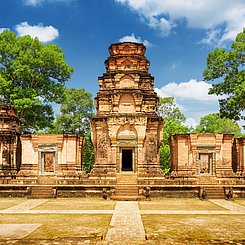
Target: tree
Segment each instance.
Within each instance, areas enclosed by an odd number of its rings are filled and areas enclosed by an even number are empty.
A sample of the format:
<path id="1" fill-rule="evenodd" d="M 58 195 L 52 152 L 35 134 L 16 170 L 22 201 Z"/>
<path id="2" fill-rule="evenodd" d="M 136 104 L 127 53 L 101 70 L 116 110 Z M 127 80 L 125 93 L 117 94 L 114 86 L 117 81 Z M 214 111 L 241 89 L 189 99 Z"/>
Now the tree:
<path id="1" fill-rule="evenodd" d="M 160 146 L 160 163 L 161 167 L 165 173 L 169 173 L 170 169 L 170 151 L 169 140 L 170 136 L 171 136 L 178 133 L 187 133 L 190 129 L 186 126 L 182 124 L 186 121 L 186 117 L 182 114 L 180 110 L 174 101 L 174 97 L 166 97 L 164 98 L 160 98 L 160 105 L 158 111 L 159 116 L 163 117 L 164 121 L 163 126 L 163 141 L 161 145 Z"/>
<path id="2" fill-rule="evenodd" d="M 82 135 L 86 135 L 90 130 L 90 119 L 93 114 L 93 102 L 92 95 L 83 89 L 78 89 L 72 88 L 70 89 L 65 89 L 64 95 L 64 99 L 61 104 L 60 111 L 62 113 L 56 116 L 56 121 L 54 124 L 54 129 L 51 131 L 54 133 L 73 134 Z"/>
<path id="3" fill-rule="evenodd" d="M 174 97 L 167 97 L 161 98 L 160 96 L 159 101 L 158 115 L 162 117 L 163 118 L 170 118 L 179 123 L 182 123 L 186 121 L 186 117 L 182 114 L 179 108 L 176 104 L 174 100 Z"/>
<path id="4" fill-rule="evenodd" d="M 87 173 L 89 173 L 91 170 L 94 163 L 94 147 L 91 138 L 91 132 L 88 132 L 85 137 L 85 141 L 83 149 L 83 162 L 82 160 L 83 170 Z"/>
<path id="5" fill-rule="evenodd" d="M 195 133 L 218 133 L 229 134 L 233 134 L 237 137 L 241 136 L 241 131 L 238 124 L 230 119 L 226 118 L 221 118 L 219 113 L 213 113 L 205 116 L 201 117 L 200 122 L 197 126 L 195 130 Z"/>
<path id="6" fill-rule="evenodd" d="M 245 28 L 243 31 L 237 35 L 236 40 L 232 44 L 230 50 L 226 51 L 224 48 L 220 49 L 216 48 L 214 52 L 210 52 L 207 57 L 207 68 L 203 71 L 204 80 L 210 80 L 223 79 L 221 83 L 213 84 L 209 92 L 210 94 L 223 95 L 226 97 L 219 100 L 220 106 L 220 110 L 221 116 L 236 120 L 244 119 L 244 114 L 242 114 L 245 109 L 245 72 L 244 68 L 245 62 Z"/>
<path id="7" fill-rule="evenodd" d="M 62 100 L 64 87 L 65 82 L 70 78 L 73 68 L 67 65 L 64 59 L 64 55 L 61 49 L 57 45 L 51 44 L 44 45 L 36 38 L 31 38 L 30 36 L 16 37 L 15 33 L 6 30 L 0 34 L 0 103 L 12 105 L 17 111 L 17 115 L 20 119 L 24 130 L 36 131 L 47 127 L 54 120 L 51 102 L 59 103 Z"/>

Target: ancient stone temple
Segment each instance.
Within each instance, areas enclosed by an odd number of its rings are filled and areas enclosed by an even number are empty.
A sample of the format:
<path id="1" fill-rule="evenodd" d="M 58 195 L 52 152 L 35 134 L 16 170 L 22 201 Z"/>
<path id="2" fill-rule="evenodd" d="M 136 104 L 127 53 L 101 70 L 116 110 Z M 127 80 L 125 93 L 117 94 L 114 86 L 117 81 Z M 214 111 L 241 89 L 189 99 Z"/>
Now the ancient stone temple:
<path id="1" fill-rule="evenodd" d="M 157 115 L 158 98 L 153 89 L 154 79 L 148 71 L 150 62 L 145 57 L 146 47 L 142 44 L 128 42 L 112 44 L 109 48 L 110 55 L 105 62 L 106 71 L 99 79 L 99 91 L 95 99 L 96 115 L 91 119 L 92 136 L 95 152 L 95 162 L 92 170 L 89 174 L 84 171 L 83 160 L 84 137 L 76 135 L 50 134 L 21 134 L 20 120 L 16 116 L 16 111 L 9 105 L 0 105 L 0 197 L 7 196 L 40 198 L 63 197 L 77 197 L 93 195 L 97 195 L 117 200 L 138 200 L 155 196 L 176 197 L 224 198 L 245 197 L 245 138 L 236 138 L 230 134 L 196 134 L 192 133 L 174 135 L 169 139 L 171 155 L 170 163 L 171 171 L 168 175 L 163 174 L 159 162 L 159 149 L 162 139 L 162 118 Z"/>
<path id="2" fill-rule="evenodd" d="M 112 44 L 109 48 L 110 56 L 105 62 L 106 72 L 98 79 L 100 89 L 95 99 L 95 103 L 97 112 L 91 123 L 93 143 L 95 147 L 95 164 L 91 174 L 98 175 L 113 175 L 123 172 L 131 172 L 136 173 L 140 176 L 155 176 L 161 174 L 159 162 L 159 148 L 162 138 L 162 120 L 157 114 L 158 98 L 153 89 L 154 79 L 148 71 L 150 63 L 145 56 L 146 49 L 144 45 L 136 43 L 127 42 Z"/>

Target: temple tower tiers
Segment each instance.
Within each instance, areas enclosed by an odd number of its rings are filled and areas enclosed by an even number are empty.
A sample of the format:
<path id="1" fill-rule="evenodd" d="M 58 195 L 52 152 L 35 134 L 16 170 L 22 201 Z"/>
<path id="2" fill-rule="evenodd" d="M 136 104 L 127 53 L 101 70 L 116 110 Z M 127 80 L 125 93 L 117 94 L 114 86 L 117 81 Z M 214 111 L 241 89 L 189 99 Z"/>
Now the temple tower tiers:
<path id="1" fill-rule="evenodd" d="M 146 47 L 142 44 L 127 42 L 112 44 L 109 48 L 110 56 L 105 62 L 106 72 L 102 76 L 98 78 L 100 89 L 95 99 L 95 103 L 97 112 L 95 117 L 92 118 L 92 136 L 95 149 L 95 164 L 91 175 L 114 175 L 121 172 L 131 172 L 138 173 L 139 176 L 154 176 L 162 173 L 160 168 L 159 159 L 159 147 L 162 140 L 162 118 L 157 115 L 158 98 L 153 89 L 154 79 L 148 71 L 150 63 L 145 56 Z"/>

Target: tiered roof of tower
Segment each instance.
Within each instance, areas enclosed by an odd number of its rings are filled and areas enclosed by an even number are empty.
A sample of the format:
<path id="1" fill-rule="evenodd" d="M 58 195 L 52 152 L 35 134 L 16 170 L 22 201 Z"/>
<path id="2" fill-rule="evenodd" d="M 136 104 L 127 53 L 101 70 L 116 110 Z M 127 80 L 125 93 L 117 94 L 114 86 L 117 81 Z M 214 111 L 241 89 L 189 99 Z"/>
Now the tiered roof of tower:
<path id="1" fill-rule="evenodd" d="M 6 105 L 0 105 L 0 124 L 1 122 L 0 129 L 0 134 L 3 135 L 10 135 L 18 133 L 20 134 L 21 132 L 20 121 L 16 115 L 16 111 L 12 106 Z"/>
<path id="2" fill-rule="evenodd" d="M 119 71 L 130 72 L 130 73 L 134 71 L 141 72 L 148 72 L 148 69 L 150 64 L 149 60 L 146 59 L 145 54 L 146 49 L 144 45 L 142 44 L 134 43 L 128 42 L 130 43 L 121 43 L 113 44 L 109 47 L 110 57 L 105 61 L 105 65 L 107 70 L 107 72 L 117 72 Z"/>
<path id="3" fill-rule="evenodd" d="M 124 43 L 118 43 L 110 45 L 109 50 L 110 55 L 105 62 L 106 72 L 99 79 L 100 90 L 95 100 L 97 112 L 97 116 L 112 114 L 125 113 L 140 114 L 138 113 L 156 114 L 158 103 L 158 99 L 156 93 L 153 91 L 154 79 L 148 71 L 150 64 L 149 60 L 145 56 L 146 49 L 144 45 L 137 43 L 126 42 Z M 130 93 L 133 97 L 128 96 L 128 97 L 122 95 Z M 130 108 L 130 104 L 134 104 L 134 108 Z M 128 102 L 128 111 L 126 108 Z M 119 109 L 121 104 L 123 108 Z"/>

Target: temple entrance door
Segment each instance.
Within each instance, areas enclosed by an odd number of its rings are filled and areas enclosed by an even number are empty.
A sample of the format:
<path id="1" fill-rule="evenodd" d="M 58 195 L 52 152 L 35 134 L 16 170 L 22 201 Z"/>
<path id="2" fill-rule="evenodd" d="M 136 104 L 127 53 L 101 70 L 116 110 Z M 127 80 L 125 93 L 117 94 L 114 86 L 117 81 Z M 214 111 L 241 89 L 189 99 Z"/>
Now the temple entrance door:
<path id="1" fill-rule="evenodd" d="M 133 171 L 133 149 L 122 149 L 121 160 L 121 170 L 124 171 Z"/>

